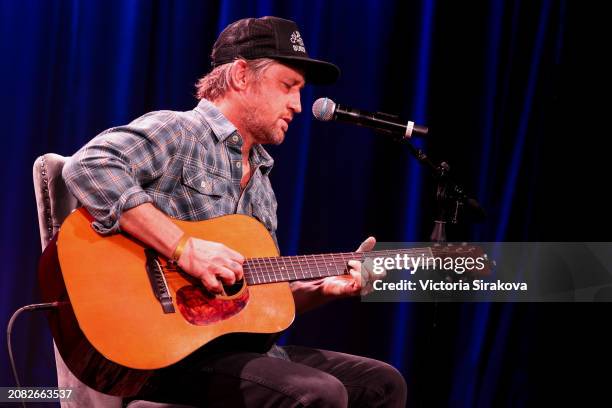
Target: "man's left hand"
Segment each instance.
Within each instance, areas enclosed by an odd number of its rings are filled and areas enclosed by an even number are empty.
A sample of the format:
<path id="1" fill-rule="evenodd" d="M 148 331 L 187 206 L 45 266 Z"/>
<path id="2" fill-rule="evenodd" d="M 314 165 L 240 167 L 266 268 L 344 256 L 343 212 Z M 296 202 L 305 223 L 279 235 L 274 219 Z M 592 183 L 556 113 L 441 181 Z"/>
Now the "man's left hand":
<path id="1" fill-rule="evenodd" d="M 324 278 L 321 283 L 321 288 L 323 296 L 338 297 L 342 297 L 355 296 L 360 294 L 364 295 L 372 291 L 371 283 L 376 278 L 381 278 L 375 276 L 369 268 L 364 267 L 362 262 L 354 260 L 348 262 L 349 273 L 344 275 Z M 368 252 L 372 250 L 376 243 L 375 237 L 368 237 L 359 247 L 356 252 Z"/>

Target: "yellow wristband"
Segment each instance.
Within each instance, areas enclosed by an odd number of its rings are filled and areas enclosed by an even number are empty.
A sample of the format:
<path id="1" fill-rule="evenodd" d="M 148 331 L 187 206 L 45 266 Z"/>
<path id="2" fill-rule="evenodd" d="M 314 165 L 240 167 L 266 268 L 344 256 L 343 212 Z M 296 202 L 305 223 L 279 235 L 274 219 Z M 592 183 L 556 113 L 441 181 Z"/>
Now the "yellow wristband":
<path id="1" fill-rule="evenodd" d="M 190 236 L 184 233 L 179 240 L 173 252 L 171 259 L 177 263 L 181 256 L 184 251 L 187 241 L 191 238 Z"/>

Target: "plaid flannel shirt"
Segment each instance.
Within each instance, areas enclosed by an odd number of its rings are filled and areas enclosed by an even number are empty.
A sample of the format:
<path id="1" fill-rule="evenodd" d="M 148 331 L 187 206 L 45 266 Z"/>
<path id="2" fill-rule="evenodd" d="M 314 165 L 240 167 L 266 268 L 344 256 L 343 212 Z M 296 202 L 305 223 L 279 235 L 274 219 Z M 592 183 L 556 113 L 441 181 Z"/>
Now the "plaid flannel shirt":
<path id="1" fill-rule="evenodd" d="M 161 111 L 148 113 L 127 125 L 109 129 L 98 135 L 72 156 L 63 169 L 63 177 L 70 191 L 91 213 L 95 220 L 92 225 L 95 230 L 104 235 L 118 232 L 120 215 L 128 209 L 150 202 L 167 215 L 177 219 L 195 221 L 235 213 L 251 215 L 260 220 L 276 240 L 277 219 L 276 214 L 277 203 L 268 176 L 274 161 L 260 144 L 253 146 L 249 160 L 253 172 L 248 186 L 241 192 L 242 162 L 241 151 L 242 139 L 237 130 L 211 102 L 202 99 L 195 109 L 187 112 Z"/>

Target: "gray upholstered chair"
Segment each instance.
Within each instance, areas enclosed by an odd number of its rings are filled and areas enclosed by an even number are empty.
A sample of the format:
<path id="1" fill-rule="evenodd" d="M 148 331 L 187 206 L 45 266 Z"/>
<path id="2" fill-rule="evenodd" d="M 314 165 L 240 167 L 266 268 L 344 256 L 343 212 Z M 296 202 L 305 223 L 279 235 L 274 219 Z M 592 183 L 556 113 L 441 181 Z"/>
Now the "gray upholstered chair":
<path id="1" fill-rule="evenodd" d="M 34 184 L 39 222 L 41 242 L 43 250 L 58 230 L 63 221 L 78 205 L 76 198 L 69 193 L 61 175 L 63 166 L 67 158 L 59 155 L 50 153 L 37 158 L 34 164 L 33 172 Z M 62 403 L 62 408 L 82 407 L 95 408 L 120 408 L 122 404 L 122 398 L 104 394 L 96 391 L 84 384 L 73 375 L 67 367 L 54 344 L 58 382 L 58 386 L 74 389 L 73 394 L 75 398 L 68 403 Z M 165 404 L 139 400 L 130 402 L 128 408 L 190 408 L 182 405 Z"/>

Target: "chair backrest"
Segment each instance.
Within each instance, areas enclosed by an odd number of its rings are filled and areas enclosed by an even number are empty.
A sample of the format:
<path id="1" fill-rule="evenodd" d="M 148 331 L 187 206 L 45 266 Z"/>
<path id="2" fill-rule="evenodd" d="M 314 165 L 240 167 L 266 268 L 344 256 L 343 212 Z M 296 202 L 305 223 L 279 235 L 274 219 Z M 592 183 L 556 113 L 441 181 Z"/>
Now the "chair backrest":
<path id="1" fill-rule="evenodd" d="M 43 250 L 59 228 L 63 221 L 78 205 L 76 198 L 70 194 L 62 178 L 62 170 L 67 158 L 56 154 L 49 153 L 37 158 L 34 164 L 33 171 L 34 186 L 37 205 L 41 243 Z M 62 408 L 82 407 L 105 408 L 120 408 L 123 400 L 119 397 L 106 395 L 96 391 L 84 384 L 73 375 L 67 367 L 54 344 L 58 381 L 58 386 L 73 389 L 74 398 L 68 403 L 62 403 Z"/>

